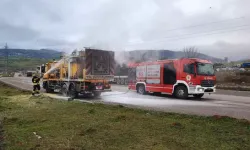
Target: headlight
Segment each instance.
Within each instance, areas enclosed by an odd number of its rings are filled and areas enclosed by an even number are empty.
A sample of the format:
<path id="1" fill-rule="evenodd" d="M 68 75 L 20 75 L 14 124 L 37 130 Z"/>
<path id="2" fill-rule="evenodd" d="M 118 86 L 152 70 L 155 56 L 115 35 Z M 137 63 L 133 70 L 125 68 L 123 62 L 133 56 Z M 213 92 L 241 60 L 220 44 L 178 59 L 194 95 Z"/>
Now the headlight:
<path id="1" fill-rule="evenodd" d="M 202 88 L 198 88 L 199 93 L 200 92 L 203 92 L 205 90 Z"/>

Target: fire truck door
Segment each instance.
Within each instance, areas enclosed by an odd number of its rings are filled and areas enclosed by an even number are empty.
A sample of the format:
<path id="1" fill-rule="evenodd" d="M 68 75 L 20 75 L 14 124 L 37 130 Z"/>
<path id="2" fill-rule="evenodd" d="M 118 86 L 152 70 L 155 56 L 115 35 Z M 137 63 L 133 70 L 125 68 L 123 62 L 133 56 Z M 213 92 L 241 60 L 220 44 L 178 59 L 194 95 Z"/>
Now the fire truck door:
<path id="1" fill-rule="evenodd" d="M 189 84 L 193 84 L 193 82 L 195 78 L 195 64 L 193 63 L 189 64 L 184 64 L 183 69 L 184 67 L 183 72 L 183 74 L 181 74 L 181 80 L 183 80 L 187 82 Z"/>
<path id="2" fill-rule="evenodd" d="M 173 63 L 166 63 L 168 64 L 164 64 L 163 75 L 163 76 L 164 92 L 168 93 L 172 93 L 173 87 L 173 86 L 176 82 L 176 70 Z"/>

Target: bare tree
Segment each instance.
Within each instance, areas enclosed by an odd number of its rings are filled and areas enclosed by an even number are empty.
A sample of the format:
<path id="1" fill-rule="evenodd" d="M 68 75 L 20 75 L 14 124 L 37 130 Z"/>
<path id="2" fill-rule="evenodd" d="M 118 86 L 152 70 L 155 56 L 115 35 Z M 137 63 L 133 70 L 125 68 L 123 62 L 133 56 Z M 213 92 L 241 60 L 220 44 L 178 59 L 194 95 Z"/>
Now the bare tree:
<path id="1" fill-rule="evenodd" d="M 192 47 L 187 47 L 183 48 L 184 56 L 186 58 L 198 58 L 200 54 L 198 51 L 198 49 L 194 46 L 190 46 Z"/>

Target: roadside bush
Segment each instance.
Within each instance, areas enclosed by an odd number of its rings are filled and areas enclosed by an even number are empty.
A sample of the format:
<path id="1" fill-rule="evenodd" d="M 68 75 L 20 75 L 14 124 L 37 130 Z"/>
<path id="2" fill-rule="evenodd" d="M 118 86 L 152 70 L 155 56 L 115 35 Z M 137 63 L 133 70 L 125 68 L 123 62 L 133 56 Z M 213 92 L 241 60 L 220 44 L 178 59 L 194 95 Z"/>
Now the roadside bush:
<path id="1" fill-rule="evenodd" d="M 250 83 L 250 72 L 244 72 L 228 71 L 219 71 L 221 72 L 216 72 L 217 83 L 233 83 L 237 84 L 246 83 Z"/>

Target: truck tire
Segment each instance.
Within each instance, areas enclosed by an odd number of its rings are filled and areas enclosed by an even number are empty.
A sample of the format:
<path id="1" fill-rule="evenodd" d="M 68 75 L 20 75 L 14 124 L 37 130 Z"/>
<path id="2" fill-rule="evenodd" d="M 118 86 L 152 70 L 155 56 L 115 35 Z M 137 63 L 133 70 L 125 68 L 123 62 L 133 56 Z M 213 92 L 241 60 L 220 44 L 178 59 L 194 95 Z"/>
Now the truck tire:
<path id="1" fill-rule="evenodd" d="M 128 85 L 128 79 L 125 79 L 125 85 Z"/>
<path id="2" fill-rule="evenodd" d="M 93 94 L 94 94 L 94 98 L 97 98 L 101 96 L 101 92 L 99 91 L 94 91 Z"/>
<path id="3" fill-rule="evenodd" d="M 144 85 L 142 84 L 141 84 L 137 86 L 137 93 L 142 94 L 140 95 L 145 95 L 147 93 Z"/>
<path id="4" fill-rule="evenodd" d="M 121 83 L 120 79 L 117 79 L 117 84 L 120 85 Z"/>
<path id="5" fill-rule="evenodd" d="M 61 89 L 61 94 L 66 97 L 67 95 L 68 97 L 68 91 L 66 83 L 65 85 L 64 83 Z"/>
<path id="6" fill-rule="evenodd" d="M 54 90 L 49 88 L 48 82 L 44 82 L 46 83 L 43 83 L 43 88 L 45 89 L 46 93 L 53 93 L 54 91 Z"/>
<path id="7" fill-rule="evenodd" d="M 50 87 L 46 87 L 46 93 L 53 93 L 54 91 L 55 90 L 48 88 Z"/>
<path id="8" fill-rule="evenodd" d="M 43 84 L 43 89 L 46 89 L 47 83 L 47 81 L 44 81 Z"/>
<path id="9" fill-rule="evenodd" d="M 187 99 L 188 97 L 188 91 L 186 87 L 184 86 L 179 86 L 175 88 L 174 95 L 176 98 L 183 99 Z"/>
<path id="10" fill-rule="evenodd" d="M 125 84 L 125 80 L 123 79 L 121 79 L 121 85 L 124 85 Z"/>
<path id="11" fill-rule="evenodd" d="M 69 97 L 73 99 L 77 97 L 78 94 L 74 85 L 72 83 L 69 88 L 68 95 Z"/>
<path id="12" fill-rule="evenodd" d="M 194 94 L 193 96 L 196 98 L 201 98 L 205 95 L 203 94 Z"/>

